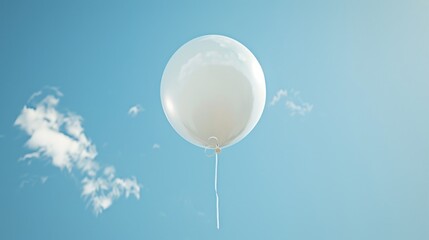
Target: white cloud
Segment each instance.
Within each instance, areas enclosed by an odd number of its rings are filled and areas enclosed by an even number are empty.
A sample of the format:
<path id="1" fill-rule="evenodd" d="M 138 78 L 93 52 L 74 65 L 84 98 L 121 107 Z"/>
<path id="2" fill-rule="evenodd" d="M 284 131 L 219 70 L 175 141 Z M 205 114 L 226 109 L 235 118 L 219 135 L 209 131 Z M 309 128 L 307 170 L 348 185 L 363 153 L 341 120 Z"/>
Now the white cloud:
<path id="1" fill-rule="evenodd" d="M 85 134 L 82 125 L 83 118 L 77 114 L 69 113 L 60 113 L 56 108 L 59 102 L 59 98 L 63 94 L 56 88 L 50 88 L 57 96 L 49 95 L 35 105 L 35 107 L 24 106 L 14 125 L 19 127 L 27 133 L 30 137 L 26 143 L 26 147 L 34 151 L 23 156 L 20 160 L 24 160 L 38 158 L 47 158 L 56 168 L 65 169 L 69 172 L 77 170 L 82 174 L 82 196 L 88 199 L 93 208 L 93 211 L 97 214 L 110 207 L 113 201 L 123 195 L 127 197 L 131 194 L 138 199 L 140 192 L 140 187 L 135 178 L 130 178 L 124 179 L 115 177 L 115 168 L 111 166 L 105 167 L 103 173 L 99 173 L 101 169 L 100 164 L 95 160 L 97 155 L 96 147 Z M 46 182 L 47 178 L 42 178 L 41 181 Z"/>
<path id="2" fill-rule="evenodd" d="M 155 149 L 159 149 L 162 147 L 158 144 L 156 143 L 154 144 L 153 144 L 152 148 Z"/>
<path id="3" fill-rule="evenodd" d="M 128 110 L 128 114 L 133 117 L 137 116 L 138 114 L 144 110 L 139 104 L 133 106 Z"/>
<path id="4" fill-rule="evenodd" d="M 282 97 L 286 97 L 288 94 L 287 95 L 287 90 L 281 89 L 280 90 L 279 89 L 274 97 L 273 95 L 272 101 L 270 103 L 271 106 L 274 106 Z"/>
<path id="5" fill-rule="evenodd" d="M 313 107 L 313 105 L 309 103 L 303 101 L 300 97 L 300 92 L 293 89 L 289 91 L 289 95 L 287 90 L 281 89 L 279 89 L 273 98 L 270 104 L 270 105 L 274 105 L 278 102 L 279 102 L 282 97 L 286 97 L 285 106 L 287 107 L 285 108 L 289 110 L 291 116 L 299 115 L 303 116 L 312 111 Z"/>
<path id="6" fill-rule="evenodd" d="M 303 116 L 308 113 L 312 111 L 313 105 L 306 103 L 298 104 L 292 101 L 288 100 L 285 104 L 288 109 L 290 110 L 290 114 L 293 116 L 297 114 Z"/>
<path id="7" fill-rule="evenodd" d="M 135 178 L 129 179 L 123 179 L 115 177 L 115 168 L 111 166 L 105 168 L 103 172 L 103 176 L 94 178 L 86 177 L 82 180 L 83 187 L 82 196 L 89 199 L 95 213 L 98 214 L 109 207 L 110 207 L 113 201 L 123 195 L 127 198 L 131 195 L 134 195 L 138 200 L 140 197 L 140 186 L 137 182 Z"/>
<path id="8" fill-rule="evenodd" d="M 82 120 L 74 114 L 62 114 L 55 109 L 59 101 L 59 99 L 51 95 L 49 95 L 37 104 L 35 108 L 24 106 L 14 125 L 18 126 L 28 134 L 30 138 L 26 143 L 27 147 L 36 151 L 25 155 L 22 159 L 44 156 L 52 159 L 53 165 L 62 169 L 65 168 L 70 171 L 76 165 L 87 174 L 94 175 L 98 170 L 99 166 L 94 160 L 97 154 L 95 146 L 86 137 L 80 125 Z"/>

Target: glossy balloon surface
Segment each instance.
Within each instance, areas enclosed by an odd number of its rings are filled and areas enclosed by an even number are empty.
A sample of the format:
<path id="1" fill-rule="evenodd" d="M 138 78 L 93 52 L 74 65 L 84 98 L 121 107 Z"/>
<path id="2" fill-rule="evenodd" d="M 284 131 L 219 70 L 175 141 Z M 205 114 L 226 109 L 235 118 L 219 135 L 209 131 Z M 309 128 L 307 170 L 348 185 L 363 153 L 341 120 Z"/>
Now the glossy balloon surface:
<path id="1" fill-rule="evenodd" d="M 193 39 L 178 49 L 170 59 L 163 73 L 161 84 L 161 99 L 163 108 L 168 120 L 177 133 L 189 142 L 201 147 L 215 148 L 217 143 L 222 149 L 241 140 L 254 128 L 261 116 L 264 108 L 266 95 L 265 79 L 261 66 L 255 57 L 244 45 L 233 39 L 218 35 L 208 35 Z"/>

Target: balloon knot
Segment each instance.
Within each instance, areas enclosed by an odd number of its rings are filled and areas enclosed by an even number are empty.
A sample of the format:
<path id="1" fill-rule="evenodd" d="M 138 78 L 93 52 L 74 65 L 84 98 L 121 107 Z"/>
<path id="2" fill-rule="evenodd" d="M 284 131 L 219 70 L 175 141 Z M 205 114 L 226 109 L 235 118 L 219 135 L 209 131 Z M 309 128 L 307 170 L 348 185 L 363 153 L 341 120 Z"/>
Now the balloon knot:
<path id="1" fill-rule="evenodd" d="M 215 147 L 214 149 L 216 154 L 222 153 L 221 152 L 221 147 L 220 149 L 218 138 L 214 136 L 212 136 L 208 138 L 208 141 L 213 140 L 217 143 L 215 143 Z"/>
<path id="2" fill-rule="evenodd" d="M 221 152 L 221 148 L 217 145 L 215 149 L 216 154 L 220 154 Z"/>

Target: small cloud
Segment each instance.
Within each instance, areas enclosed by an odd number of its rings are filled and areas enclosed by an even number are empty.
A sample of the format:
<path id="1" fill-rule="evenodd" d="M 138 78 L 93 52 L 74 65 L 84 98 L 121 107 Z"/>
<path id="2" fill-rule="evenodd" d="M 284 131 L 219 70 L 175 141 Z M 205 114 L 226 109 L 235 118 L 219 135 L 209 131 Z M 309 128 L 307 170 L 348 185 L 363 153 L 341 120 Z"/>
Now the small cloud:
<path id="1" fill-rule="evenodd" d="M 1 134 L 0 135 L 0 139 L 5 137 L 5 135 Z"/>
<path id="2" fill-rule="evenodd" d="M 306 103 L 298 104 L 292 101 L 288 100 L 285 104 L 286 106 L 290 111 L 291 116 L 295 116 L 297 114 L 303 116 L 308 113 L 312 111 L 313 107 L 313 105 Z"/>
<path id="3" fill-rule="evenodd" d="M 130 178 L 122 178 L 116 177 L 115 168 L 111 166 L 102 168 L 96 158 L 98 153 L 95 145 L 86 135 L 82 124 L 83 118 L 77 114 L 58 112 L 57 107 L 62 94 L 57 88 L 51 87 L 48 89 L 53 91 L 55 95 L 48 95 L 33 106 L 24 106 L 20 114 L 15 121 L 14 125 L 20 128 L 29 135 L 29 139 L 24 146 L 34 151 L 25 155 L 19 159 L 20 161 L 44 158 L 48 160 L 52 165 L 73 175 L 77 171 L 82 178 L 81 182 L 82 186 L 82 195 L 89 203 L 92 207 L 95 214 L 98 214 L 111 206 L 113 201 L 124 195 L 128 197 L 132 195 L 139 199 L 141 186 L 134 177 Z M 45 183 L 48 179 L 47 175 L 35 179 L 33 178 L 26 178 L 21 182 L 20 187 L 37 182 Z M 42 93 L 37 92 L 36 95 L 41 97 Z"/>
<path id="4" fill-rule="evenodd" d="M 300 92 L 293 89 L 289 91 L 289 95 L 287 90 L 281 89 L 279 89 L 273 98 L 270 104 L 270 105 L 274 105 L 278 102 L 279 102 L 282 97 L 286 97 L 285 106 L 287 107 L 285 108 L 289 110 L 291 116 L 299 115 L 303 116 L 312 111 L 313 107 L 313 105 L 309 103 L 303 101 L 300 97 Z"/>
<path id="5" fill-rule="evenodd" d="M 287 90 L 281 89 L 280 90 L 279 89 L 274 97 L 273 95 L 272 101 L 270 103 L 271 106 L 273 106 L 278 102 L 279 102 L 282 97 L 286 97 L 288 95 Z"/>
<path id="6" fill-rule="evenodd" d="M 133 106 L 128 110 L 128 114 L 132 117 L 138 116 L 137 115 L 141 112 L 145 110 L 138 104 Z"/>
<path id="7" fill-rule="evenodd" d="M 162 147 L 158 144 L 156 143 L 154 144 L 153 144 L 152 148 L 155 149 L 159 149 Z"/>

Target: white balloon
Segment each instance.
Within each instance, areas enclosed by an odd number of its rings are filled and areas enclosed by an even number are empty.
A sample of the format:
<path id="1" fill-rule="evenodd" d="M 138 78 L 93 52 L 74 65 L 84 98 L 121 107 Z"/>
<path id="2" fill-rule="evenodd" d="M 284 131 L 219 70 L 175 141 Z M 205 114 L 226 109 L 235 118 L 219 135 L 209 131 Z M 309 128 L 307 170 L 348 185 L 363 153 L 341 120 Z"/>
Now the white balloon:
<path id="1" fill-rule="evenodd" d="M 178 49 L 170 59 L 164 70 L 161 82 L 161 98 L 163 109 L 169 122 L 179 135 L 191 143 L 201 147 L 214 148 L 218 145 L 221 149 L 232 145 L 243 139 L 255 126 L 261 117 L 265 104 L 266 92 L 265 79 L 261 66 L 255 57 L 244 45 L 233 39 L 218 35 L 207 35 L 191 40 Z"/>

